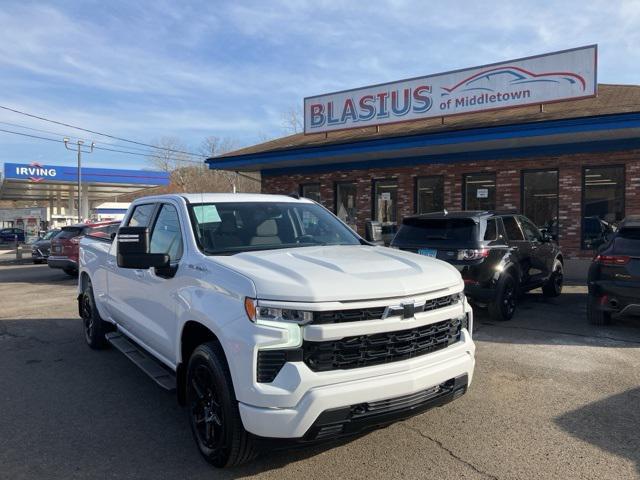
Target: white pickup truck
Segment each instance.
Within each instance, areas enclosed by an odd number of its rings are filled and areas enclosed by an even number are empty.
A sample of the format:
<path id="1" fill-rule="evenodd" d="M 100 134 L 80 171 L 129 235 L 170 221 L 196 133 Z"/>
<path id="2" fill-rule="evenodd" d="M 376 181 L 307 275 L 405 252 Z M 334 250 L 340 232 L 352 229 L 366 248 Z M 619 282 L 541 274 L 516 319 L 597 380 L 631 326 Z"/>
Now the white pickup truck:
<path id="1" fill-rule="evenodd" d="M 177 391 L 178 402 L 187 407 L 195 441 L 205 458 L 218 467 L 235 465 L 253 458 L 261 438 L 293 439 L 298 442 L 311 442 L 354 434 L 401 419 L 448 402 L 465 393 L 473 377 L 475 347 L 471 337 L 472 312 L 463 293 L 463 282 L 456 268 L 438 260 L 367 243 L 325 208 L 310 200 L 285 196 L 250 194 L 193 194 L 144 197 L 132 203 L 114 240 L 87 236 L 80 243 L 78 305 L 88 345 L 96 350 L 113 344 L 164 388 Z"/>

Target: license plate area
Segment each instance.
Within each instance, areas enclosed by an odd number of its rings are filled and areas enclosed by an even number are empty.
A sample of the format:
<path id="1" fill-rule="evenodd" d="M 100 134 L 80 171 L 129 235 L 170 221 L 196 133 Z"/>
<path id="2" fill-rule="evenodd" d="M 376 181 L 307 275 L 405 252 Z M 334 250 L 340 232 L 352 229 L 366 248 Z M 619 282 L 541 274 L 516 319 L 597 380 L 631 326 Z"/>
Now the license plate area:
<path id="1" fill-rule="evenodd" d="M 432 257 L 434 258 L 437 257 L 437 249 L 423 248 L 418 250 L 418 254 L 425 256 Z"/>

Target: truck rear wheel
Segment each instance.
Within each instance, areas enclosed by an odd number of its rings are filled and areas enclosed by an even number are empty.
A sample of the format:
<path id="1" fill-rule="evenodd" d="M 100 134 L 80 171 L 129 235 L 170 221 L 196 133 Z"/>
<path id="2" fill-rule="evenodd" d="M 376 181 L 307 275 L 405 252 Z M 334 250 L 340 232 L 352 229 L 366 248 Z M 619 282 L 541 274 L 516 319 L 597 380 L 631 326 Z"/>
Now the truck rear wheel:
<path id="1" fill-rule="evenodd" d="M 186 379 L 187 405 L 192 433 L 201 453 L 208 462 L 219 468 L 235 466 L 252 460 L 256 455 L 253 436 L 244 429 L 240 416 L 236 399 L 228 368 L 215 343 L 211 342 L 198 346 L 191 356 L 187 369 Z"/>
<path id="2" fill-rule="evenodd" d="M 84 286 L 80 301 L 80 310 L 84 331 L 86 341 L 90 348 L 95 349 L 103 349 L 107 347 L 108 343 L 106 339 L 105 334 L 114 329 L 109 323 L 102 320 L 95 304 L 91 281 L 87 279 Z"/>

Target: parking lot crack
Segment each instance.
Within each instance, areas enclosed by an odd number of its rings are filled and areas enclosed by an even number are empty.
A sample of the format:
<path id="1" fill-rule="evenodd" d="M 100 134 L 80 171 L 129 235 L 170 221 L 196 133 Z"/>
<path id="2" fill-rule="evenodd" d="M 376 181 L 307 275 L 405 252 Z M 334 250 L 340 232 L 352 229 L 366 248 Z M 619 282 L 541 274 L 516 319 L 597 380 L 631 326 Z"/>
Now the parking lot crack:
<path id="1" fill-rule="evenodd" d="M 497 476 L 490 474 L 480 469 L 468 461 L 462 458 L 450 449 L 445 446 L 442 442 L 428 435 L 416 428 L 409 425 L 405 423 L 399 423 L 400 426 L 412 431 L 416 433 L 422 437 L 434 443 L 441 449 L 454 459 L 459 462 L 465 465 L 471 469 L 475 472 L 489 479 L 498 480 Z"/>

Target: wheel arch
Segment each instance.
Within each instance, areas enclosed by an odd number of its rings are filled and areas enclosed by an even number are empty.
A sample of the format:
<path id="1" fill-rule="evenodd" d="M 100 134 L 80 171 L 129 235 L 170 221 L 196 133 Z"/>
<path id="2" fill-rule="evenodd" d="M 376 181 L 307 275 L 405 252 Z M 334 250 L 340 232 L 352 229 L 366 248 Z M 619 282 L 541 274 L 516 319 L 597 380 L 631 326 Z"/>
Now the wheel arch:
<path id="1" fill-rule="evenodd" d="M 214 347 L 220 358 L 228 367 L 228 361 L 223 347 L 217 335 L 208 327 L 202 323 L 196 320 L 188 320 L 183 325 L 181 330 L 178 357 L 178 364 L 176 369 L 177 379 L 177 395 L 179 404 L 184 406 L 186 402 L 186 371 L 189 359 L 196 348 L 203 343 L 213 343 Z"/>

